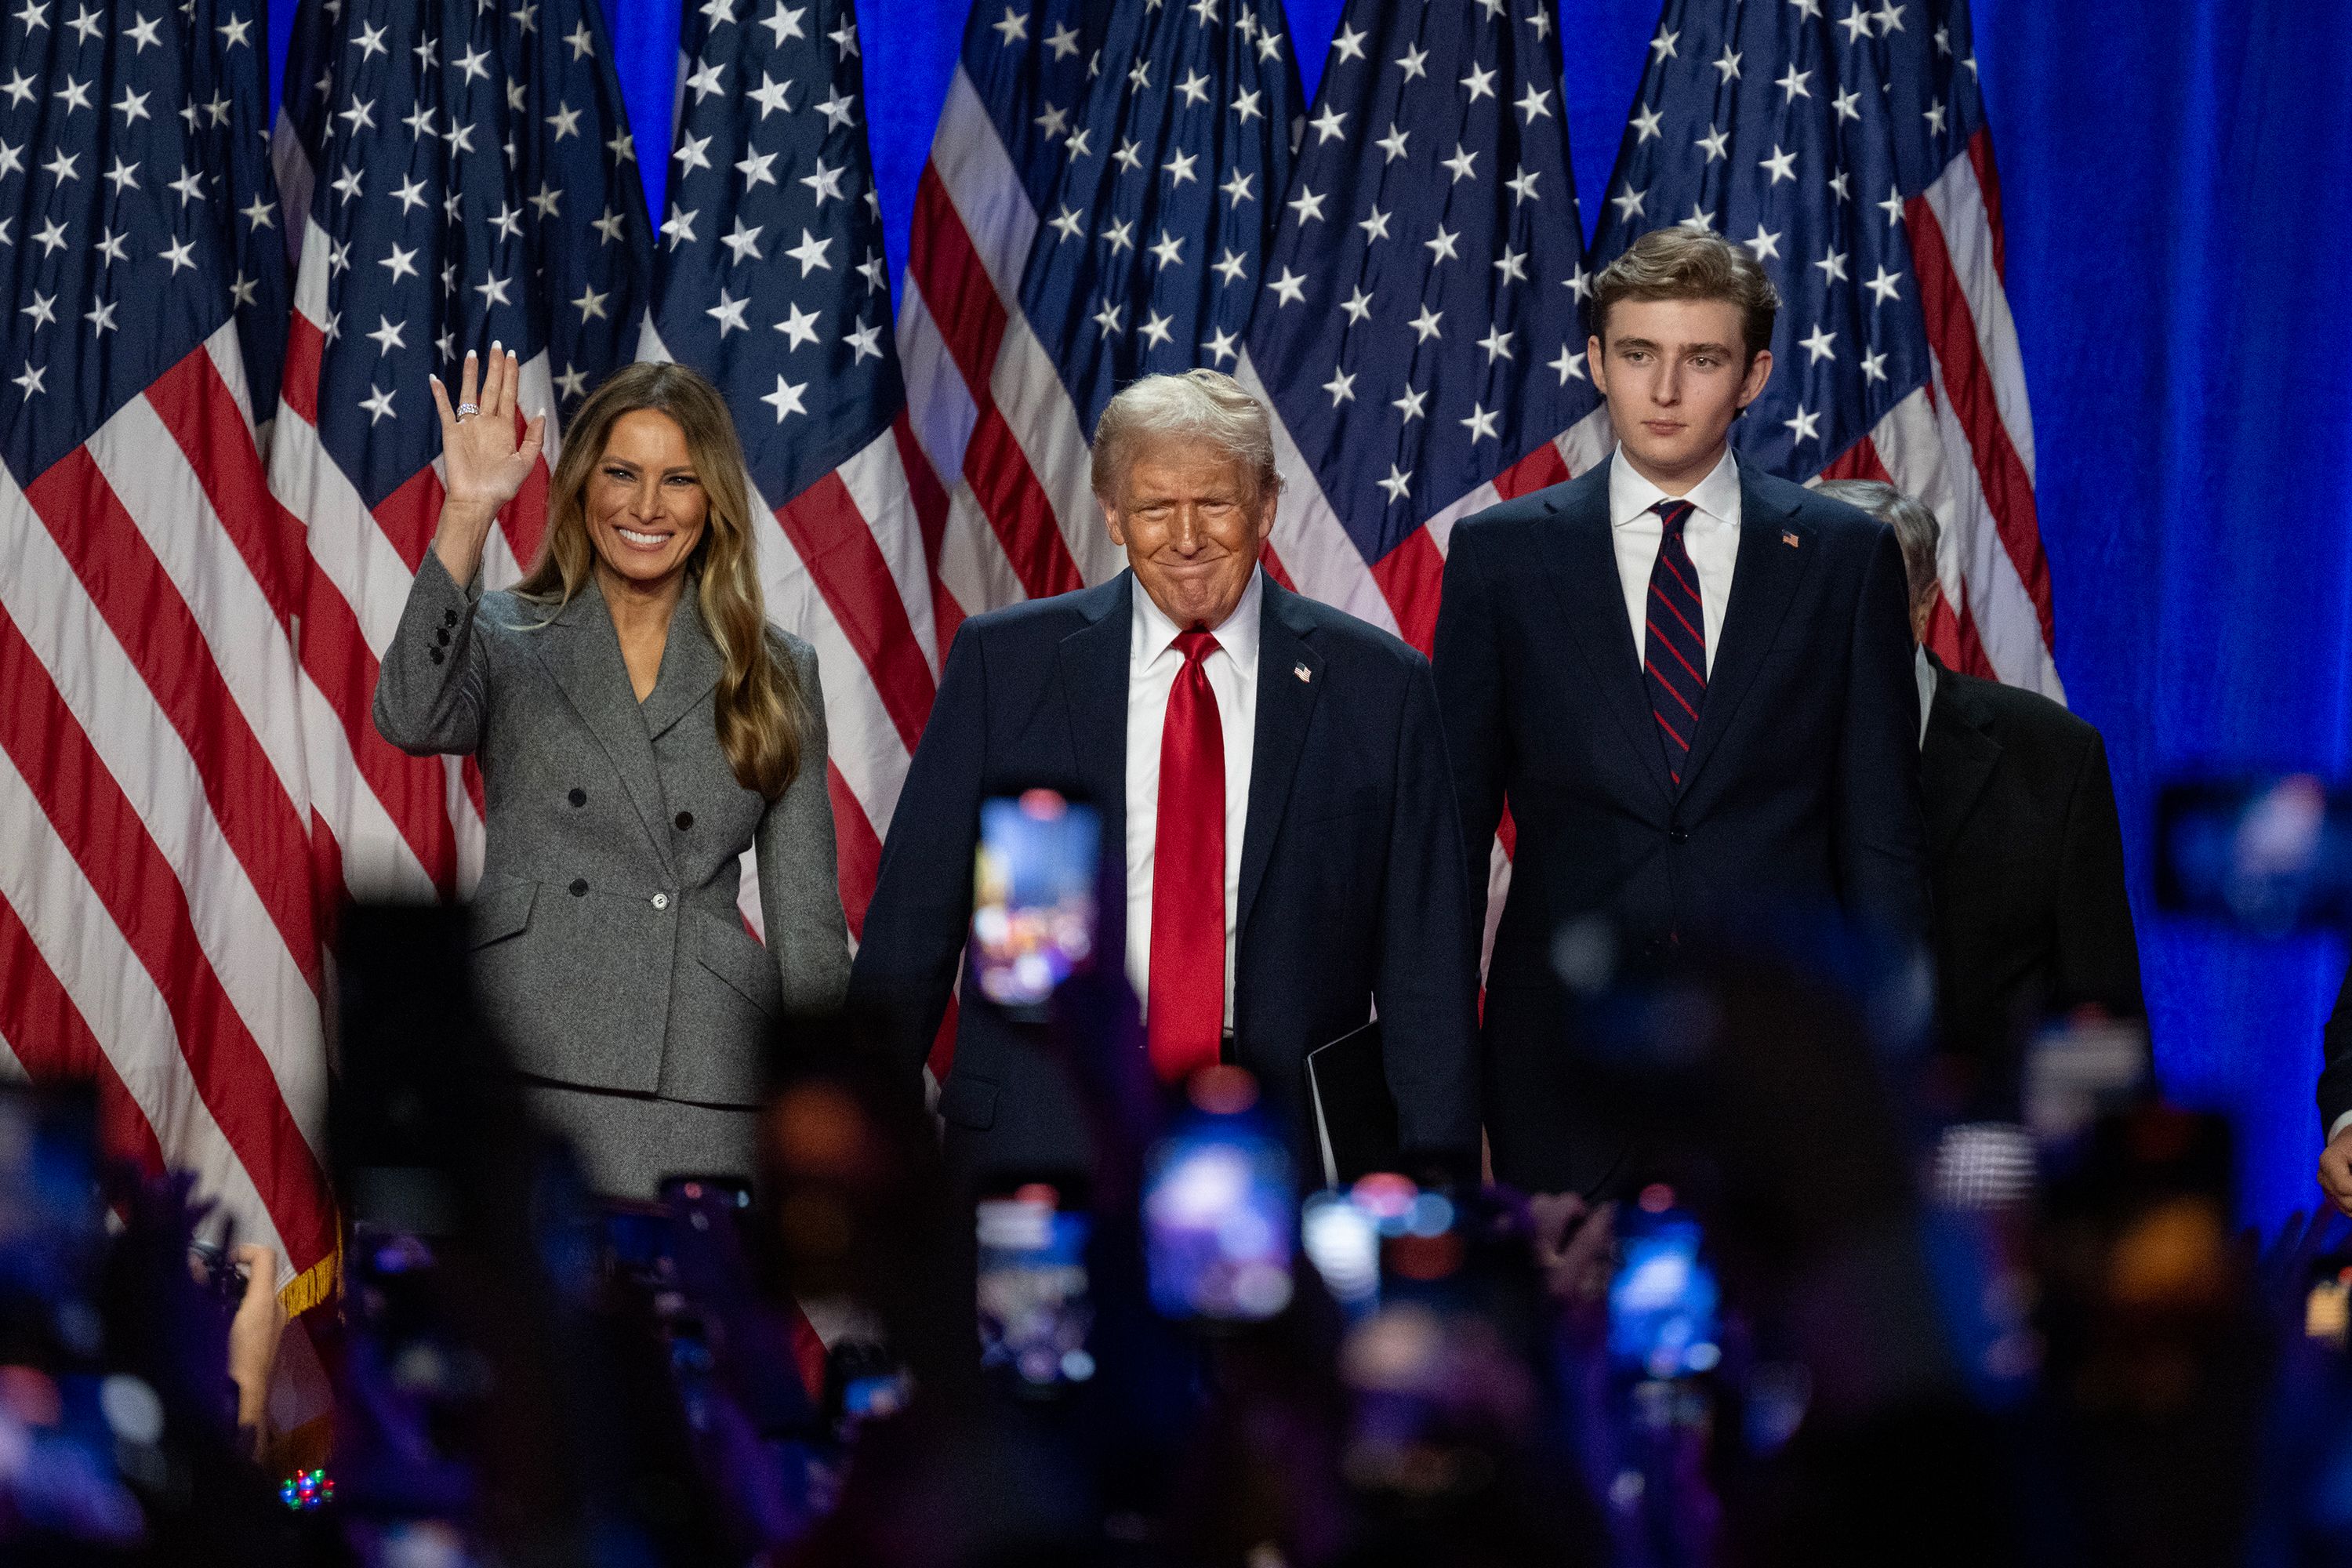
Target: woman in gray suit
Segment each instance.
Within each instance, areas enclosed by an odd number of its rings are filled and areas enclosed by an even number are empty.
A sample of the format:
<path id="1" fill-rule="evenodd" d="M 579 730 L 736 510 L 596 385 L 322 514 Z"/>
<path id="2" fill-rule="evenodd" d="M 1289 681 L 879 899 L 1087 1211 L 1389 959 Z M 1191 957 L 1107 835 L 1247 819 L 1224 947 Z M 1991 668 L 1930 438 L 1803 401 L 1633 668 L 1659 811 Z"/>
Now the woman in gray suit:
<path id="1" fill-rule="evenodd" d="M 591 1184 L 611 1195 L 651 1196 L 664 1174 L 750 1173 L 766 1037 L 780 1017 L 835 1007 L 845 987 L 848 954 L 825 778 L 826 732 L 814 651 L 765 622 L 741 449 L 722 397 L 704 378 L 678 365 L 638 363 L 614 374 L 573 416 L 548 489 L 546 541 L 530 574 L 510 592 L 482 593 L 476 577 L 495 514 L 517 494 L 542 449 L 543 417 L 515 437 L 516 360 L 494 344 L 486 365 L 467 354 L 457 406 L 436 379 L 447 488 L 437 528 L 382 666 L 373 719 L 383 738 L 409 753 L 473 752 L 485 787 L 487 855 L 473 906 L 476 984 L 539 1113 L 579 1148 Z M 766 947 L 746 931 L 737 909 L 740 855 L 755 846 Z"/>

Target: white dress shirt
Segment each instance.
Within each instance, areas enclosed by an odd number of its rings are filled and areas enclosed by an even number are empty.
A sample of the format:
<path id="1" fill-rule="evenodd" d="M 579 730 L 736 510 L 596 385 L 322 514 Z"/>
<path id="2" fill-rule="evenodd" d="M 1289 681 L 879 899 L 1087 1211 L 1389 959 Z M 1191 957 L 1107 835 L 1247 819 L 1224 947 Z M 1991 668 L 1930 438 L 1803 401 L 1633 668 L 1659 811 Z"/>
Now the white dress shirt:
<path id="1" fill-rule="evenodd" d="M 1937 670 L 1923 645 L 1915 648 L 1915 668 L 1918 694 L 1920 718 L 1919 731 L 1920 744 L 1923 750 L 1927 733 L 1930 713 L 1937 689 Z"/>
<path id="2" fill-rule="evenodd" d="M 1609 479 L 1609 510 L 1615 557 L 1637 656 L 1645 658 L 1650 581 L 1663 538 L 1664 520 L 1651 509 L 1663 500 L 1679 499 L 1691 502 L 1695 510 L 1683 527 L 1685 545 L 1697 574 L 1702 605 L 1707 672 L 1711 675 L 1736 568 L 1741 517 L 1741 498 L 1736 460 L 1727 447 L 1716 468 L 1684 497 L 1672 498 L 1633 468 L 1621 447 L 1612 456 Z"/>
<path id="3" fill-rule="evenodd" d="M 1175 679 L 1185 660 L 1173 645 L 1181 631 L 1137 581 L 1131 586 L 1132 612 L 1125 773 L 1127 900 L 1126 967 L 1139 1003 L 1148 1005 L 1159 783 L 1166 711 Z M 1262 592 L 1260 573 L 1255 572 L 1228 620 L 1211 630 L 1219 647 L 1203 659 L 1202 669 L 1218 709 L 1224 766 L 1224 1027 L 1233 1027 L 1236 911 L 1254 749 Z"/>

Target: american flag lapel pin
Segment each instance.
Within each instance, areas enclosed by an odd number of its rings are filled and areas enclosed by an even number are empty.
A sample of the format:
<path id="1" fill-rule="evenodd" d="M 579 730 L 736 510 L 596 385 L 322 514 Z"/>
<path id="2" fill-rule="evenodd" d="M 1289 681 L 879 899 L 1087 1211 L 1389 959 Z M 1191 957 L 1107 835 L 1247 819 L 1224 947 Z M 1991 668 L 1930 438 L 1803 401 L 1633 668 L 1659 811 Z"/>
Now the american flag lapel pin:
<path id="1" fill-rule="evenodd" d="M 1800 547 L 1800 536 L 1793 531 L 1788 531 L 1784 530 L 1780 535 L 1781 542 L 1786 546 L 1793 549 Z"/>
<path id="2" fill-rule="evenodd" d="M 1309 668 L 1304 661 L 1294 665 L 1294 675 L 1303 683 L 1311 683 L 1312 675 Z"/>

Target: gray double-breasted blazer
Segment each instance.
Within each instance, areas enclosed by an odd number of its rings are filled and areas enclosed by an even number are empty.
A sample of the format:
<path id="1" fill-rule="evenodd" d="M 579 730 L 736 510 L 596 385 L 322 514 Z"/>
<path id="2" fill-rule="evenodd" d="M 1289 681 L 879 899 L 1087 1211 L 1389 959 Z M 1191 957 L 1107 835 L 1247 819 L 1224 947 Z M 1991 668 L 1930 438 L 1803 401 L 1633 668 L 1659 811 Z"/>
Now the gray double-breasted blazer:
<path id="1" fill-rule="evenodd" d="M 714 1105 L 756 1104 L 762 1088 L 764 1036 L 779 1017 L 837 1006 L 850 965 L 825 777 L 827 741 L 815 653 L 807 644 L 771 626 L 772 653 L 795 668 L 805 710 L 800 770 L 774 803 L 739 784 L 718 742 L 712 695 L 723 668 L 689 585 L 674 614 L 655 689 L 636 701 L 608 608 L 593 578 L 551 620 L 540 604 L 462 588 L 428 550 L 383 662 L 373 710 L 379 733 L 408 753 L 474 752 L 484 782 L 487 855 L 472 912 L 476 982 L 484 1005 L 520 1071 L 566 1084 Z M 755 845 L 766 948 L 745 929 L 737 908 L 740 854 Z"/>

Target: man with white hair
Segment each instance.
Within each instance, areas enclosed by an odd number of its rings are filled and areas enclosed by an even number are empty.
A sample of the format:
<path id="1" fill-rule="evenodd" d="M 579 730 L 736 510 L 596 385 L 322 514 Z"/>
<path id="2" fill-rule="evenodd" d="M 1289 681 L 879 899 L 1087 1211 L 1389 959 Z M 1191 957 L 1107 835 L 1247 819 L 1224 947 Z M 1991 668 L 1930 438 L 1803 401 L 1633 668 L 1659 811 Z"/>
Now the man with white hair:
<path id="1" fill-rule="evenodd" d="M 1281 490 L 1266 411 L 1227 375 L 1197 371 L 1142 378 L 1109 401 L 1097 425 L 1091 479 L 1111 537 L 1129 566 L 1106 584 L 973 617 L 960 629 L 897 809 L 852 978 L 852 1004 L 881 1022 L 887 1049 L 911 1082 L 946 1009 L 971 914 L 977 816 L 982 798 L 1044 785 L 1087 798 L 1098 811 L 1118 893 L 1103 911 L 1103 951 L 1120 952 L 1141 1012 L 1149 1068 L 1171 1085 L 1222 1059 L 1251 1070 L 1303 1156 L 1312 1150 L 1305 1056 L 1379 1016 L 1385 1075 L 1407 1157 L 1461 1169 L 1477 1151 L 1475 1004 L 1460 833 L 1429 663 L 1399 639 L 1274 583 L 1259 563 Z M 952 1066 L 939 1100 L 951 1165 L 963 1179 L 1090 1167 L 1086 1123 L 1069 1085 L 1034 1040 L 965 985 Z"/>

